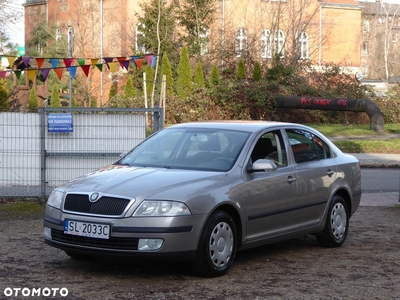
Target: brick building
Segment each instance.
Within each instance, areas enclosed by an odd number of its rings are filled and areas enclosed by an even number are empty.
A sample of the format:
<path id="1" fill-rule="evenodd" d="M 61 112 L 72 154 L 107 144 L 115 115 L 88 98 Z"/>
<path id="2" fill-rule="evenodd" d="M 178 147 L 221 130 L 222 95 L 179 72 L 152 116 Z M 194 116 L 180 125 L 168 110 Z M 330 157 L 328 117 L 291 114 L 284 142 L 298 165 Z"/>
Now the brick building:
<path id="1" fill-rule="evenodd" d="M 217 3 L 217 16 L 206 36 L 203 55 L 212 55 L 210 49 L 217 49 L 221 52 L 230 53 L 229 58 L 233 60 L 243 57 L 250 62 L 259 61 L 263 64 L 267 64 L 275 54 L 291 57 L 297 60 L 308 60 L 316 67 L 331 63 L 344 67 L 351 73 L 359 72 L 361 66 L 362 24 L 362 4 L 353 0 L 222 0 Z M 57 35 L 67 36 L 69 26 L 74 28 L 74 57 L 85 57 L 130 56 L 136 50 L 143 50 L 139 40 L 140 34 L 136 16 L 140 11 L 139 0 L 25 0 L 25 42 L 33 37 L 30 29 L 40 16 L 44 17 L 49 24 L 57 24 Z M 101 86 L 105 96 L 111 84 L 108 76 L 103 76 Z M 218 61 L 219 57 L 213 57 L 212 61 Z M 173 2 L 179 5 L 179 0 Z M 96 80 L 100 80 L 97 73 Z"/>

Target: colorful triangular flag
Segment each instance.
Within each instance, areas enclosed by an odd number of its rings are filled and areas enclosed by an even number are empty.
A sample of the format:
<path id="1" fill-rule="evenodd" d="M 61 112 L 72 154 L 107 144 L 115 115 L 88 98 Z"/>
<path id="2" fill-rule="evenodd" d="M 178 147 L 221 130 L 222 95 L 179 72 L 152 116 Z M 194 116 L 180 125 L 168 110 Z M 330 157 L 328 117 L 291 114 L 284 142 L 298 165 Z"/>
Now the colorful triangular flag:
<path id="1" fill-rule="evenodd" d="M 127 70 L 128 70 L 130 61 L 128 60 L 124 60 L 126 61 L 119 61 L 119 62 L 121 66 L 122 67 L 126 69 Z"/>
<path id="2" fill-rule="evenodd" d="M 44 79 L 44 81 L 46 81 L 49 73 L 51 69 L 49 68 L 44 68 L 40 70 L 42 75 Z"/>
<path id="3" fill-rule="evenodd" d="M 39 69 L 40 69 L 44 61 L 44 58 L 36 58 L 37 65 Z"/>
<path id="4" fill-rule="evenodd" d="M 88 77 L 90 68 L 90 65 L 85 65 L 81 66 L 81 67 L 86 76 L 87 77 Z"/>
<path id="5" fill-rule="evenodd" d="M 73 67 L 67 68 L 70 74 L 71 78 L 72 78 L 74 79 L 76 75 L 76 73 L 77 67 L 75 66 L 71 66 Z"/>
<path id="6" fill-rule="evenodd" d="M 111 73 L 113 73 L 117 70 L 116 69 L 118 62 L 111 62 L 109 63 L 108 63 Z"/>
<path id="7" fill-rule="evenodd" d="M 29 70 L 27 70 L 29 78 L 31 81 L 34 81 L 35 78 L 37 73 L 37 70 L 33 69 Z"/>
<path id="8" fill-rule="evenodd" d="M 152 66 L 152 62 L 154 55 L 152 54 L 148 54 L 144 56 L 146 57 L 145 58 L 146 60 L 148 65 L 151 66 Z"/>
<path id="9" fill-rule="evenodd" d="M 57 67 L 59 60 L 58 58 L 50 58 L 50 62 L 52 66 L 54 69 L 57 68 Z"/>
<path id="10" fill-rule="evenodd" d="M 56 73 L 59 79 L 61 80 L 62 78 L 64 68 L 54 68 L 54 70 Z"/>
<path id="11" fill-rule="evenodd" d="M 92 68 L 93 67 L 95 67 L 99 60 L 100 59 L 91 59 Z"/>
<path id="12" fill-rule="evenodd" d="M 103 64 L 101 63 L 99 64 L 94 65 L 102 72 L 102 70 Z"/>
<path id="13" fill-rule="evenodd" d="M 9 56 L 7 57 L 9 64 L 9 66 L 12 67 L 14 63 L 14 62 L 16 59 L 16 57 Z"/>
<path id="14" fill-rule="evenodd" d="M 85 63 L 86 59 L 84 58 L 78 58 L 76 59 L 79 65 L 81 66 L 85 65 Z"/>
<path id="15" fill-rule="evenodd" d="M 133 61 L 138 70 L 141 70 L 142 66 L 143 60 L 142 58 L 135 58 L 137 59 L 133 59 Z"/>
<path id="16" fill-rule="evenodd" d="M 71 65 L 74 59 L 72 58 L 64 58 L 63 60 L 66 67 L 69 68 Z"/>
<path id="17" fill-rule="evenodd" d="M 23 56 L 22 59 L 25 66 L 25 68 L 28 68 L 29 67 L 29 63 L 31 58 L 28 56 Z"/>
<path id="18" fill-rule="evenodd" d="M 19 79 L 20 79 L 21 74 L 21 70 L 15 70 L 14 72 L 18 80 Z"/>

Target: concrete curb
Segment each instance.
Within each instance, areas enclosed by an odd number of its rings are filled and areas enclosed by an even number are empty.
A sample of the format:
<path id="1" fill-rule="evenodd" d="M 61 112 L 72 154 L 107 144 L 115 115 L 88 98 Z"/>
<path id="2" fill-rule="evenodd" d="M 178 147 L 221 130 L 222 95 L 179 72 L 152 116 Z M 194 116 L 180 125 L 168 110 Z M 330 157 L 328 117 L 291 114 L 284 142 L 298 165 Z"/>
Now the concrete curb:
<path id="1" fill-rule="evenodd" d="M 398 206 L 400 207 L 399 197 L 399 193 L 397 192 L 384 192 L 380 193 L 363 193 L 361 197 L 360 206 L 365 206 L 384 207 L 393 207 Z"/>
<path id="2" fill-rule="evenodd" d="M 400 154 L 381 154 L 375 153 L 371 154 L 359 153 L 348 153 L 356 157 L 360 162 L 361 167 L 365 167 L 365 168 L 369 167 L 382 168 L 400 168 Z"/>

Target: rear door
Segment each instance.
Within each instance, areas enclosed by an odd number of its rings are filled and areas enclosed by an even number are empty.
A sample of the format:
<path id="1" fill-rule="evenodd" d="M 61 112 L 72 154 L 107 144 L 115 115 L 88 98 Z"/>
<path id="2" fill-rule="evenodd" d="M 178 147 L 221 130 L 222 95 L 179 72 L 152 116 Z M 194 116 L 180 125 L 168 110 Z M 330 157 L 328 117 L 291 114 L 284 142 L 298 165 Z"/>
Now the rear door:
<path id="1" fill-rule="evenodd" d="M 295 162 L 295 168 L 298 191 L 298 213 L 295 218 L 299 228 L 306 227 L 317 224 L 320 220 L 326 207 L 332 191 L 332 187 L 336 177 L 337 168 L 336 161 L 332 152 L 329 147 L 320 137 L 309 131 L 302 129 L 285 129 L 289 141 Z"/>

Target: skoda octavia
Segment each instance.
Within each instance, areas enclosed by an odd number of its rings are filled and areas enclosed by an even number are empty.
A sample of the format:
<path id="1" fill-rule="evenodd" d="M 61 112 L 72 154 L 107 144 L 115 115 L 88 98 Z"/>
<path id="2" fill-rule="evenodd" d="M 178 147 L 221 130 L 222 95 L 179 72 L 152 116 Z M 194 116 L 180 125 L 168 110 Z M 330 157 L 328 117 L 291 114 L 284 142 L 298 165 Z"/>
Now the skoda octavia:
<path id="1" fill-rule="evenodd" d="M 324 136 L 312 128 L 297 124 L 272 122 L 230 121 L 179 124 L 157 132 L 145 140 L 115 163 L 73 180 L 55 189 L 47 201 L 44 219 L 44 237 L 47 244 L 62 249 L 73 258 L 111 254 L 116 255 L 155 259 L 173 259 L 191 261 L 194 270 L 198 275 L 214 277 L 224 275 L 233 264 L 237 251 L 293 238 L 315 235 L 318 242 L 324 247 L 338 247 L 344 243 L 349 229 L 349 219 L 358 208 L 361 196 L 361 175 L 359 162 L 355 157 L 343 153 Z"/>

